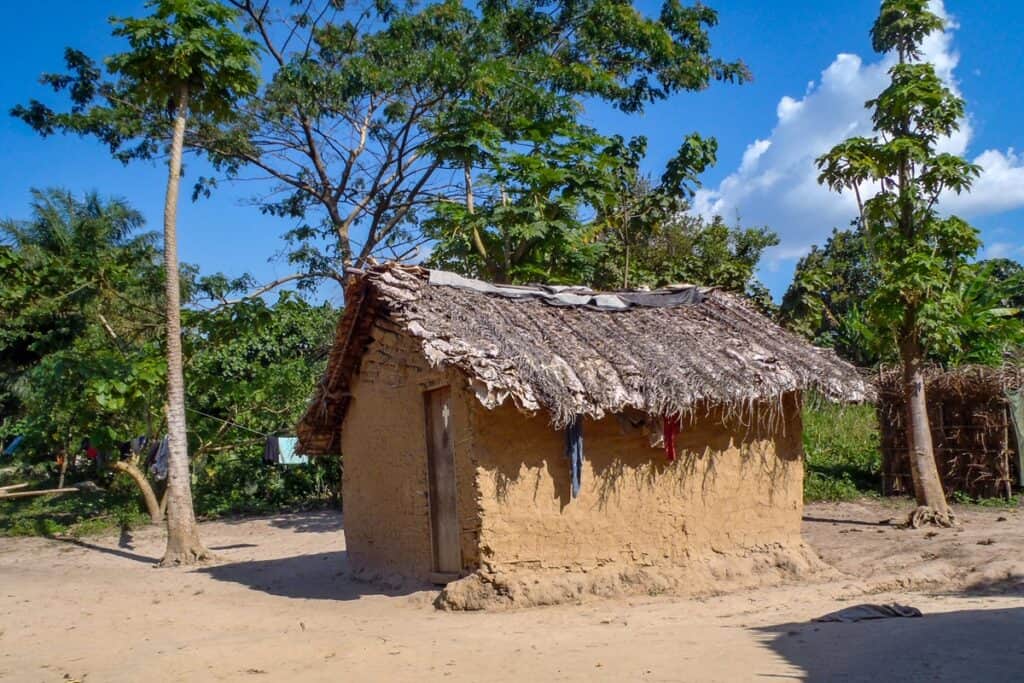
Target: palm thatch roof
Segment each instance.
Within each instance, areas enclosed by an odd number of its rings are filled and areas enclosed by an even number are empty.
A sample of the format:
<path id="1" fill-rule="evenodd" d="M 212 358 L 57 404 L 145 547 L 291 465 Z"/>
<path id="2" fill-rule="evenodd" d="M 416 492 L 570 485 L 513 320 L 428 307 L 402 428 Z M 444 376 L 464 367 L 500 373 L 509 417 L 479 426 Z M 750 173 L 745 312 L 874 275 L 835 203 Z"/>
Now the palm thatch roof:
<path id="1" fill-rule="evenodd" d="M 346 309 L 339 323 L 328 369 L 297 432 L 304 452 L 319 454 L 338 451 L 341 424 L 350 399 L 349 387 L 377 320 L 386 320 L 421 342 L 423 353 L 434 366 L 455 367 L 466 376 L 481 403 L 490 409 L 510 400 L 522 411 L 546 411 L 554 427 L 564 427 L 578 414 L 596 418 L 633 408 L 654 415 L 684 415 L 701 406 L 724 406 L 741 410 L 762 401 L 776 402 L 789 391 L 813 389 L 834 400 L 861 401 L 871 397 L 872 390 L 855 368 L 771 322 L 739 297 L 711 288 L 680 286 L 649 292 L 600 293 L 580 288 L 494 286 L 448 273 L 386 263 L 355 277 L 346 292 Z"/>

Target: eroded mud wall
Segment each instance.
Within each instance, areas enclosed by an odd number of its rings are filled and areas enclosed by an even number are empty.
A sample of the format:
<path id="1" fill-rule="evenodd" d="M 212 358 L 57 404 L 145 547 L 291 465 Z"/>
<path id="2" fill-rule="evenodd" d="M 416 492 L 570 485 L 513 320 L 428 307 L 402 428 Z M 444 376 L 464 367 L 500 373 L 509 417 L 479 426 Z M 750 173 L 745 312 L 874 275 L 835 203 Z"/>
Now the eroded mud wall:
<path id="1" fill-rule="evenodd" d="M 471 457 L 472 443 L 469 430 L 468 403 L 461 374 L 431 369 L 414 339 L 380 325 L 373 329 L 373 341 L 366 352 L 352 384 L 352 399 L 342 429 L 344 526 L 349 564 L 359 574 L 387 576 L 393 573 L 425 580 L 434 569 L 428 493 L 428 470 L 423 392 L 444 385 L 451 385 L 452 425 L 458 511 L 463 567 L 469 571 L 477 566 L 479 518 L 474 484 L 475 470 Z"/>
<path id="2" fill-rule="evenodd" d="M 584 467 L 579 498 L 570 497 L 570 475 L 562 433 L 551 428 L 544 416 L 526 417 L 507 405 L 491 412 L 471 403 L 482 514 L 481 559 L 489 570 L 499 572 L 527 569 L 563 568 L 577 570 L 617 563 L 639 566 L 681 565 L 700 553 L 725 552 L 799 541 L 802 500 L 801 422 L 794 396 L 784 402 L 786 417 L 770 427 L 721 426 L 722 415 L 716 412 L 684 425 L 677 439 L 678 457 L 669 463 L 662 449 L 650 445 L 649 433 L 615 417 L 584 421 Z"/>

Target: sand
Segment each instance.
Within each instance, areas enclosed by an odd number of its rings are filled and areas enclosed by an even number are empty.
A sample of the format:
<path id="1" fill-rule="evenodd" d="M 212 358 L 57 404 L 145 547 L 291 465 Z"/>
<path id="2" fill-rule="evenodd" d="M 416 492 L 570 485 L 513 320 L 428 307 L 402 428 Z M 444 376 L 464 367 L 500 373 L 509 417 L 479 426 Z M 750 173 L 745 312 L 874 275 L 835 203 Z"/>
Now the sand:
<path id="1" fill-rule="evenodd" d="M 160 528 L 80 541 L 0 538 L 0 679 L 16 681 L 267 681 L 372 680 L 405 681 L 553 680 L 726 681 L 764 679 L 827 681 L 938 680 L 1019 680 L 1024 651 L 1024 515 L 1019 510 L 957 510 L 965 525 L 959 530 L 901 530 L 878 522 L 904 516 L 909 506 L 867 501 L 855 504 L 806 506 L 803 536 L 835 570 L 814 580 L 696 600 L 671 597 L 589 599 L 579 604 L 498 612 L 450 613 L 432 608 L 435 592 L 354 582 L 345 575 L 342 518 L 335 513 L 311 513 L 204 523 L 201 535 L 219 555 L 219 563 L 194 569 L 156 569 L 151 566 L 163 548 Z M 814 623 L 809 619 L 851 605 L 895 601 L 922 609 L 925 617 L 848 624 Z"/>

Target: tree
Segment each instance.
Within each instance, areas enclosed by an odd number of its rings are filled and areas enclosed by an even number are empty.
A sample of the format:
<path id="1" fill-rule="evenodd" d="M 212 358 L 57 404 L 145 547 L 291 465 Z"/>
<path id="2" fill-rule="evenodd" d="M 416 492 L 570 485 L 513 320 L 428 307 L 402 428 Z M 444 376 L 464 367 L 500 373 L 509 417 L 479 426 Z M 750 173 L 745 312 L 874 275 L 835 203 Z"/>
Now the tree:
<path id="1" fill-rule="evenodd" d="M 0 351 L 2 384 L 9 388 L 5 414 L 16 416 L 29 448 L 48 456 L 55 452 L 73 455 L 84 435 L 97 447 L 109 451 L 136 434 L 153 433 L 165 377 L 160 357 L 163 270 L 159 258 L 157 235 L 139 232 L 143 217 L 121 200 L 104 200 L 93 192 L 79 199 L 66 190 L 33 190 L 32 219 L 0 221 L 0 234 L 8 259 L 0 258 L 0 273 L 6 285 L 0 293 Z M 132 457 L 113 465 L 133 478 L 144 497 L 152 520 L 160 521 L 162 513 L 152 487 Z"/>
<path id="2" fill-rule="evenodd" d="M 31 220 L 0 220 L 0 276 L 5 285 L 0 291 L 0 400 L 4 416 L 18 415 L 20 411 L 14 386 L 23 378 L 25 372 L 49 354 L 69 347 L 89 326 L 103 321 L 122 335 L 135 338 L 150 334 L 152 319 L 144 315 L 155 302 L 150 283 L 161 278 L 159 266 L 152 261 L 157 237 L 152 233 L 138 233 L 143 217 L 120 199 L 105 200 L 93 192 L 80 199 L 65 189 L 32 190 Z"/>
<path id="3" fill-rule="evenodd" d="M 865 231 L 856 225 L 850 230 L 835 230 L 823 247 L 815 246 L 798 262 L 792 282 L 783 298 L 780 314 L 783 323 L 818 345 L 832 347 L 843 357 L 860 366 L 867 367 L 898 360 L 898 350 L 891 337 L 877 332 L 865 315 L 864 304 L 875 292 L 877 281 Z M 951 335 L 926 349 L 928 361 L 942 367 L 953 367 L 965 364 L 999 365 L 1020 345 L 1021 311 L 1024 307 L 1024 267 L 1009 259 L 992 259 L 963 266 L 962 275 L 950 289 L 949 312 Z"/>
<path id="4" fill-rule="evenodd" d="M 798 260 L 793 280 L 783 297 L 780 309 L 780 318 L 784 325 L 806 337 L 817 345 L 834 348 L 838 354 L 857 365 L 868 366 L 877 364 L 885 353 L 878 349 L 878 337 L 863 321 L 863 304 L 874 291 L 876 283 L 866 236 L 860 224 L 848 230 L 833 229 L 832 234 L 823 246 L 813 245 L 810 252 Z"/>
<path id="5" fill-rule="evenodd" d="M 542 137 L 523 149 L 507 150 L 491 156 L 491 170 L 479 172 L 473 180 L 473 190 L 465 202 L 443 202 L 434 206 L 422 232 L 433 241 L 429 263 L 434 266 L 454 270 L 467 275 L 502 283 L 539 281 L 579 283 L 588 279 L 594 260 L 594 250 L 587 237 L 591 230 L 583 215 L 615 187 L 615 170 L 622 164 L 614 146 L 590 128 L 569 122 L 553 138 Z"/>
<path id="6" fill-rule="evenodd" d="M 58 90 L 68 90 L 72 100 L 71 111 L 57 114 L 36 100 L 12 111 L 44 135 L 57 131 L 95 135 L 108 144 L 115 156 L 123 161 L 152 157 L 166 149 L 168 157 L 168 178 L 164 212 L 164 249 L 167 375 L 167 419 L 170 444 L 168 506 L 168 543 L 161 565 L 191 564 L 210 555 L 199 539 L 191 497 L 181 343 L 180 296 L 176 219 L 186 126 L 191 115 L 199 125 L 211 125 L 232 117 L 236 103 L 256 89 L 255 44 L 231 29 L 237 13 L 213 0 L 150 0 L 151 15 L 143 18 L 112 19 L 114 35 L 128 40 L 129 50 L 106 59 L 106 68 L 113 80 L 103 82 L 100 70 L 87 56 L 69 48 L 65 56 L 71 75 L 45 75 L 42 80 Z"/>
<path id="7" fill-rule="evenodd" d="M 189 396 L 196 411 L 192 429 L 193 457 L 200 467 L 203 459 L 216 454 L 263 446 L 262 434 L 287 433 L 294 429 L 323 373 L 337 318 L 337 311 L 328 304 L 313 306 L 291 292 L 284 291 L 272 307 L 261 298 L 252 298 L 227 306 L 218 306 L 211 310 L 185 310 L 185 348 L 187 361 Z"/>
<path id="8" fill-rule="evenodd" d="M 913 479 L 918 508 L 910 519 L 916 525 L 927 521 L 949 526 L 953 521 L 936 467 L 928 418 L 922 366 L 930 346 L 947 344 L 957 333 L 952 313 L 956 289 L 979 245 L 977 232 L 958 216 L 941 217 L 935 207 L 944 191 L 959 193 L 968 190 L 981 169 L 952 154 L 936 152 L 937 141 L 957 131 L 964 113 L 964 102 L 942 83 L 931 64 L 920 61 L 922 41 L 932 32 L 944 29 L 944 20 L 928 10 L 928 0 L 884 0 L 870 35 L 876 52 L 896 54 L 896 63 L 889 69 L 890 85 L 866 106 L 872 110 L 876 136 L 849 138 L 818 159 L 819 181 L 836 191 L 851 190 L 856 196 L 878 285 L 865 304 L 870 322 L 898 347 L 906 393 Z M 877 194 L 863 200 L 864 191 L 877 182 Z"/>
<path id="9" fill-rule="evenodd" d="M 714 11 L 704 6 L 684 7 L 676 0 L 666 0 L 657 18 L 646 17 L 627 0 L 516 0 L 338 3 L 331 0 L 287 4 L 261 0 L 229 0 L 246 17 L 246 29 L 266 50 L 269 79 L 257 98 L 250 99 L 230 125 L 199 126 L 190 131 L 189 142 L 206 150 L 216 165 L 230 177 L 255 174 L 276 181 L 275 191 L 257 199 L 264 211 L 295 220 L 293 259 L 309 264 L 309 272 L 338 273 L 380 255 L 406 259 L 429 240 L 421 228 L 429 216 L 456 218 L 455 207 L 462 206 L 464 217 L 483 213 L 493 226 L 520 227 L 531 250 L 562 241 L 573 225 L 564 218 L 579 202 L 590 164 L 599 161 L 602 146 L 592 130 L 579 122 L 584 100 L 601 100 L 630 113 L 676 92 L 701 90 L 714 81 L 743 81 L 748 77 L 745 65 L 712 57 L 708 29 L 718 21 Z M 447 228 L 467 235 L 467 244 L 488 254 L 480 261 L 498 275 L 515 270 L 516 251 L 506 255 L 469 221 L 455 221 Z"/>
<path id="10" fill-rule="evenodd" d="M 598 195 L 595 208 L 596 213 L 587 232 L 598 246 L 592 284 L 600 288 L 629 287 L 631 283 L 647 284 L 666 284 L 660 279 L 667 264 L 656 248 L 670 233 L 678 234 L 677 228 L 694 225 L 692 218 L 686 215 L 689 200 L 699 185 L 697 175 L 716 162 L 717 142 L 694 134 L 686 138 L 674 157 L 669 160 L 659 182 L 642 173 L 641 164 L 646 153 L 647 139 L 642 136 L 632 138 L 627 142 L 617 135 L 613 138 L 605 153 L 616 161 L 609 168 L 603 193 Z"/>
<path id="11" fill-rule="evenodd" d="M 769 292 L 754 276 L 764 250 L 779 243 L 778 235 L 765 226 L 749 228 L 728 225 L 719 215 L 709 220 L 686 213 L 677 213 L 672 218 L 656 225 L 645 241 L 637 245 L 634 262 L 636 266 L 635 281 L 650 287 L 683 282 L 708 286 L 716 286 L 747 297 L 768 313 L 774 308 Z"/>
<path id="12" fill-rule="evenodd" d="M 952 309 L 953 327 L 957 334 L 950 337 L 948 342 L 934 349 L 932 355 L 935 360 L 945 366 L 972 364 L 998 366 L 1024 350 L 1024 267 L 1005 259 L 995 259 L 971 264 L 952 292 Z"/>
<path id="13" fill-rule="evenodd" d="M 688 214 L 688 200 L 699 183 L 696 176 L 715 160 L 716 142 L 691 135 L 685 139 L 657 182 L 640 170 L 648 142 L 643 137 L 606 139 L 594 133 L 574 147 L 562 139 L 535 155 L 505 156 L 513 162 L 493 174 L 482 174 L 477 183 L 501 186 L 501 197 L 482 206 L 453 203 L 442 204 L 424 229 L 434 240 L 429 265 L 500 282 L 542 282 L 582 284 L 603 290 L 684 282 L 719 286 L 748 296 L 767 309 L 773 308 L 768 292 L 752 275 L 765 249 L 778 243 L 778 237 L 766 228 L 729 227 L 719 216 L 710 221 Z M 564 159 L 558 152 L 573 149 L 573 155 Z"/>

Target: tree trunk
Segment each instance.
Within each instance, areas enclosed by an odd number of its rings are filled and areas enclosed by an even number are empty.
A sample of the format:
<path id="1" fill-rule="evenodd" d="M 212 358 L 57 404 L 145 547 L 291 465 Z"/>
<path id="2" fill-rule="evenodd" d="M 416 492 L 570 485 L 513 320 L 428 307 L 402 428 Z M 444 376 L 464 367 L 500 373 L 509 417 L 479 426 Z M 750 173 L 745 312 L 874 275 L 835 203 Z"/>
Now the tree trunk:
<path id="1" fill-rule="evenodd" d="M 176 219 L 185 128 L 189 98 L 188 86 L 181 86 L 178 91 L 164 211 L 164 259 L 166 284 L 167 352 L 168 375 L 167 380 L 167 421 L 169 441 L 167 508 L 167 546 L 160 566 L 192 564 L 208 557 L 209 552 L 200 541 L 193 508 L 187 440 L 180 313 L 180 290 L 176 232 Z"/>
<path id="2" fill-rule="evenodd" d="M 931 523 L 947 526 L 953 525 L 953 518 L 946 501 L 935 459 L 927 408 L 921 349 L 915 333 L 908 333 L 900 346 L 904 377 L 904 387 L 907 404 L 907 437 L 912 476 L 918 508 L 911 514 L 910 523 L 914 527 Z"/>
<path id="3" fill-rule="evenodd" d="M 628 240 L 627 240 L 624 246 L 624 261 L 623 284 L 623 289 L 628 289 L 629 285 L 630 252 L 630 246 Z"/>
<path id="4" fill-rule="evenodd" d="M 131 477 L 139 488 L 143 496 L 152 523 L 161 523 L 163 520 L 163 512 L 152 487 L 142 472 L 138 467 L 131 463 L 122 461 L 117 461 L 112 464 L 113 469 L 126 473 Z"/>
<path id="5" fill-rule="evenodd" d="M 57 488 L 64 488 L 65 477 L 68 467 L 68 455 L 66 449 L 65 451 L 61 451 L 58 457 L 59 461 L 59 479 Z"/>

